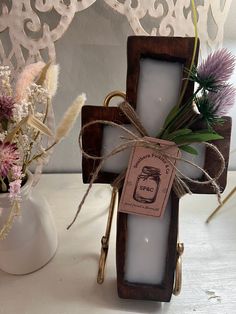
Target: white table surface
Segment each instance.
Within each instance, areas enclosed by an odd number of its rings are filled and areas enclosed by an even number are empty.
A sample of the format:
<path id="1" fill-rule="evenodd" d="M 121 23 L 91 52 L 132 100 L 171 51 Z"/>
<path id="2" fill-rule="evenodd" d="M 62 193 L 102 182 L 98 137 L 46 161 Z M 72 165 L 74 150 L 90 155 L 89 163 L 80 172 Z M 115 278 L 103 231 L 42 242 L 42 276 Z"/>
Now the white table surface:
<path id="1" fill-rule="evenodd" d="M 86 188 L 81 182 L 81 174 L 48 174 L 43 176 L 37 187 L 49 201 L 53 212 L 58 230 L 59 240 L 59 247 L 56 255 L 50 263 L 40 270 L 30 275 L 20 276 L 9 275 L 0 271 L 0 314 L 42 314 L 105 313 L 161 313 L 178 314 L 201 313 L 231 314 L 236 313 L 236 197 L 234 196 L 224 208 L 208 226 L 204 222 L 207 216 L 217 205 L 216 197 L 212 195 L 200 195 L 186 196 L 181 200 L 180 215 L 180 238 L 185 244 L 183 275 L 183 286 L 181 295 L 177 297 L 173 296 L 171 303 L 165 304 L 147 301 L 122 300 L 118 298 L 116 290 L 115 249 L 115 219 L 110 244 L 110 250 L 107 261 L 106 278 L 103 285 L 98 285 L 96 281 L 98 262 L 100 250 L 100 239 L 105 231 L 106 215 L 109 203 L 110 188 L 105 185 L 95 185 L 76 223 L 68 232 L 66 227 L 73 217 L 80 199 Z M 228 178 L 228 185 L 224 195 L 230 191 L 236 184 L 236 172 L 230 172 Z"/>

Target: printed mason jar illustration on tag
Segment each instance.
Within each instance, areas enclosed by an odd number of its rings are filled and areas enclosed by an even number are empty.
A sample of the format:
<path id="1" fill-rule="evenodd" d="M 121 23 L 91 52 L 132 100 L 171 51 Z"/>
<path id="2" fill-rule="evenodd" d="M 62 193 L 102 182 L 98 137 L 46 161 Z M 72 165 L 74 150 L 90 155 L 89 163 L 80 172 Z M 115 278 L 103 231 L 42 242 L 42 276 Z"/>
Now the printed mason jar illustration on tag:
<path id="1" fill-rule="evenodd" d="M 141 203 L 152 203 L 156 201 L 160 183 L 160 169 L 158 168 L 147 166 L 142 167 L 142 171 L 137 178 L 133 195 L 133 199 Z"/>
<path id="2" fill-rule="evenodd" d="M 163 215 L 169 196 L 175 175 L 175 165 L 179 157 L 180 152 L 177 145 L 173 142 L 163 140 L 154 138 L 144 137 L 143 139 L 147 141 L 147 143 L 152 143 L 156 144 L 156 148 L 143 147 L 138 145 L 134 147 L 131 153 L 124 184 L 119 205 L 119 211 L 125 213 L 156 217 L 161 218 Z"/>

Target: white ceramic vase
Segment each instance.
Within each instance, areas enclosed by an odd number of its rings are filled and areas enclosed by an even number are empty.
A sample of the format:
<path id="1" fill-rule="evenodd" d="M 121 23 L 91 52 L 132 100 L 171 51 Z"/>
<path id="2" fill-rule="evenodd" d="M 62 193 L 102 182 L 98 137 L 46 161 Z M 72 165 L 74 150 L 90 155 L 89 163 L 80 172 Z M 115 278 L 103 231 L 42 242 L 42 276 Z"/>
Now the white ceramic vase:
<path id="1" fill-rule="evenodd" d="M 8 273 L 20 275 L 31 273 L 41 268 L 49 262 L 55 254 L 58 242 L 56 229 L 53 218 L 51 214 L 49 206 L 45 199 L 37 192 L 32 190 L 32 185 L 33 177 L 31 173 L 28 173 L 28 178 L 26 184 L 21 189 L 21 194 L 22 198 L 20 215 L 14 218 L 14 221 L 10 230 L 7 236 L 4 240 L 0 240 L 0 269 Z M 11 208 L 11 206 L 8 193 L 0 193 L 0 207 L 2 208 L 2 212 L 0 216 L 0 230 L 9 216 Z"/>

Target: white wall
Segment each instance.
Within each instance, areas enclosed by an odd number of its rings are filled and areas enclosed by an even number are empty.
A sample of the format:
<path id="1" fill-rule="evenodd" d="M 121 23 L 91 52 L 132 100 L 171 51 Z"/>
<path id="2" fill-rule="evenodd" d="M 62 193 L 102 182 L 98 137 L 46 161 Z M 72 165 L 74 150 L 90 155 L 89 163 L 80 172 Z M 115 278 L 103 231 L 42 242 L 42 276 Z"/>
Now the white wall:
<path id="1" fill-rule="evenodd" d="M 56 44 L 57 61 L 61 67 L 59 90 L 57 95 L 54 100 L 54 105 L 56 116 L 56 120 L 59 121 L 63 113 L 74 98 L 81 92 L 86 92 L 88 100 L 86 104 L 101 104 L 106 94 L 113 90 L 125 90 L 126 72 L 126 42 L 127 36 L 133 33 L 125 17 L 115 12 L 102 1 L 96 1 L 96 3 L 83 12 L 77 13 L 65 35 Z M 44 171 L 53 172 L 72 172 L 81 170 L 81 156 L 77 142 L 78 133 L 80 128 L 80 121 L 78 121 L 69 137 L 56 148 L 50 162 Z M 235 19 L 236 9 L 236 0 L 233 0 L 232 6 L 226 26 L 226 45 L 236 52 L 236 23 Z M 236 169 L 236 153 L 231 159 L 231 169 Z M 236 133 L 234 130 L 232 143 L 232 147 L 236 149 Z M 236 106 L 231 113 L 236 121 Z M 57 17 L 50 16 L 50 21 L 52 24 Z M 148 21 L 145 19 L 146 27 L 148 27 Z M 236 86 L 236 73 L 234 79 Z"/>
<path id="2" fill-rule="evenodd" d="M 236 57 L 236 1 L 232 0 L 231 8 L 225 25 L 225 35 L 224 46 L 230 50 Z M 235 151 L 235 152 L 230 155 L 230 161 L 229 168 L 236 171 L 236 103 L 234 107 L 230 112 L 229 115 L 231 115 L 233 120 L 233 125 L 231 143 L 231 151 Z M 232 78 L 231 82 L 236 86 L 236 69 Z"/>
<path id="3" fill-rule="evenodd" d="M 236 40 L 236 0 L 232 0 L 231 6 L 227 20 L 225 26 L 225 38 L 227 39 L 231 39 Z"/>
<path id="4" fill-rule="evenodd" d="M 69 28 L 65 34 L 56 44 L 57 61 L 61 67 L 59 91 L 54 101 L 57 121 L 60 117 L 67 106 L 79 92 L 84 92 L 87 94 L 87 104 L 100 105 L 107 94 L 113 90 L 125 90 L 126 76 L 126 36 L 133 34 L 126 18 L 110 9 L 103 1 L 98 1 L 88 9 L 77 14 Z M 77 142 L 78 135 L 80 127 L 80 121 L 78 121 L 70 136 L 56 148 L 46 171 L 63 172 L 81 171 L 81 156 Z"/>
<path id="5" fill-rule="evenodd" d="M 236 104 L 235 102 L 235 105 L 228 114 L 232 117 L 233 123 L 232 131 L 231 146 L 231 152 L 234 151 L 235 151 L 235 152 L 230 154 L 230 159 L 229 168 L 233 170 L 236 170 Z M 229 39 L 225 39 L 224 46 L 230 50 L 236 57 L 236 40 Z M 235 70 L 231 80 L 231 82 L 236 88 L 236 70 Z"/>

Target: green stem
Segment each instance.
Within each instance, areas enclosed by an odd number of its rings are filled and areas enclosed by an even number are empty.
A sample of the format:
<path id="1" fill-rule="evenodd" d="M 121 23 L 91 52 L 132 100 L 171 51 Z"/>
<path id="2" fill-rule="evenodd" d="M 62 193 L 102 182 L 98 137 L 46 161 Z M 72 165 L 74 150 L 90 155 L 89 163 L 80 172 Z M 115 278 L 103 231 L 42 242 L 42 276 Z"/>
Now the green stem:
<path id="1" fill-rule="evenodd" d="M 49 104 L 50 100 L 47 96 L 47 101 L 46 108 L 44 116 L 43 123 L 45 123 L 48 115 L 49 109 Z M 36 141 L 40 133 L 39 130 L 34 139 L 34 143 Z"/>
<path id="2" fill-rule="evenodd" d="M 3 192 L 7 192 L 7 186 L 4 181 L 1 175 L 0 178 L 2 189 Z"/>
<path id="3" fill-rule="evenodd" d="M 54 143 L 49 146 L 49 147 L 45 149 L 45 151 L 39 154 L 34 156 L 34 157 L 29 160 L 27 165 L 29 165 L 35 160 L 41 157 L 47 152 L 54 147 L 57 143 L 58 142 L 54 142 Z"/>
<path id="4" fill-rule="evenodd" d="M 190 79 L 190 74 L 193 68 L 196 56 L 197 50 L 198 39 L 197 16 L 197 12 L 195 2 L 194 0 L 191 0 L 191 8 L 193 17 L 194 33 L 195 40 L 194 41 L 193 53 L 189 70 L 189 73 L 187 79 L 185 83 L 179 99 L 178 102 L 177 106 L 179 107 L 181 104 L 185 93 L 188 85 L 189 77 Z"/>
<path id="5" fill-rule="evenodd" d="M 183 106 L 179 107 L 179 109 L 177 113 L 168 124 L 165 129 L 161 131 L 157 137 L 160 138 L 162 138 L 167 134 L 173 130 L 174 126 L 176 123 L 176 121 L 181 121 L 184 116 L 185 116 L 186 112 L 189 112 L 189 106 L 193 104 L 192 103 L 195 98 L 202 89 L 202 88 L 200 85 L 197 90 L 193 93 L 193 95 L 190 100 L 187 101 Z M 175 127 L 174 132 L 176 129 Z M 192 111 L 192 108 L 191 109 Z"/>
<path id="6" fill-rule="evenodd" d="M 197 122 L 201 120 L 201 118 L 202 118 L 200 114 L 198 116 L 194 117 L 187 123 L 186 128 L 189 128 L 190 127 Z"/>
<path id="7" fill-rule="evenodd" d="M 196 114 L 195 113 L 192 108 L 184 113 L 186 114 L 182 116 L 181 120 L 175 122 L 177 123 L 173 126 L 173 130 L 171 131 L 180 129 L 184 127 L 185 128 L 187 128 L 188 123 L 190 120 L 191 118 L 191 121 L 194 115 L 194 118 Z"/>
<path id="8" fill-rule="evenodd" d="M 29 148 L 29 152 L 27 154 L 23 165 L 22 172 L 23 174 L 26 170 L 26 169 L 34 159 L 32 158 L 30 158 L 32 152 L 33 146 L 36 141 L 38 138 L 40 134 L 40 132 L 38 131 L 33 140 L 30 144 Z M 46 108 L 44 116 L 43 123 L 45 123 L 47 119 L 49 110 L 50 98 L 47 98 L 47 101 Z"/>

